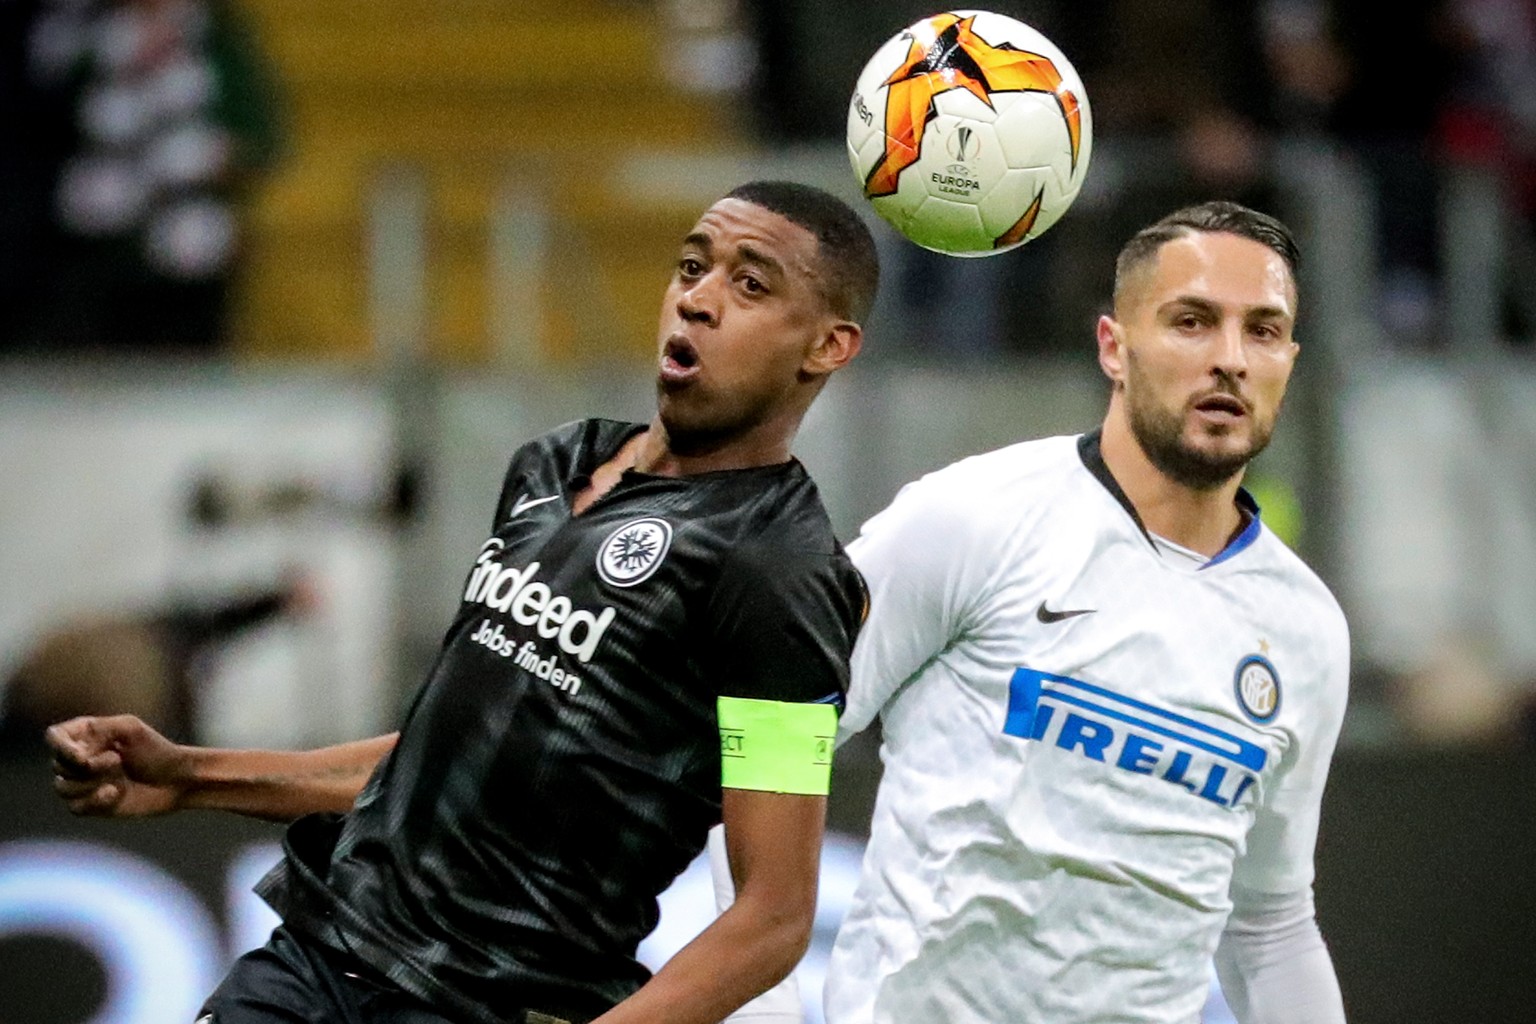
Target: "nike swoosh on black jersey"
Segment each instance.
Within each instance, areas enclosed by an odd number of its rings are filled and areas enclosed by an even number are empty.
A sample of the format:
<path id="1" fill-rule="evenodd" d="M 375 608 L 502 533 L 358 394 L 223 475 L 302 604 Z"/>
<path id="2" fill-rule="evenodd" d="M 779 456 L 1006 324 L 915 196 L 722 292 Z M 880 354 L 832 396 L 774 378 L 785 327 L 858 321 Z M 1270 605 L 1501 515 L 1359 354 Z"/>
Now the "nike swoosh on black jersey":
<path id="1" fill-rule="evenodd" d="M 1074 617 L 1094 613 L 1097 609 L 1085 609 L 1054 611 L 1047 608 L 1047 603 L 1043 600 L 1037 609 L 1036 616 L 1041 623 L 1052 624 Z"/>
<path id="2" fill-rule="evenodd" d="M 508 518 L 515 518 L 526 510 L 558 499 L 561 496 L 557 494 L 533 499 L 526 495 L 520 496 L 515 503 Z"/>

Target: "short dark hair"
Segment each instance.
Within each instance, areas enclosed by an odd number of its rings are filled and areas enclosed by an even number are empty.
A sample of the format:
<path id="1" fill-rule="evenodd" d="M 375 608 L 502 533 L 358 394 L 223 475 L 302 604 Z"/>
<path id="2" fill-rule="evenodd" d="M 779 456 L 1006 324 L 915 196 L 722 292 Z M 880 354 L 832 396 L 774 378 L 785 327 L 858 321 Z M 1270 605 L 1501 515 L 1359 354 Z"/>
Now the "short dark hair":
<path id="1" fill-rule="evenodd" d="M 822 189 L 793 182 L 764 180 L 746 183 L 734 189 L 725 197 L 743 200 L 773 212 L 806 229 L 816 236 L 826 281 L 825 298 L 830 308 L 839 316 L 862 323 L 871 310 L 878 286 L 879 262 L 874 240 L 866 224 L 848 204 Z"/>
<path id="2" fill-rule="evenodd" d="M 1122 248 L 1115 262 L 1114 298 L 1118 302 L 1125 284 L 1135 271 L 1153 258 L 1165 243 L 1192 233 L 1229 233 L 1258 242 L 1280 255 L 1289 269 L 1294 287 L 1297 282 L 1299 251 L 1291 231 L 1278 219 L 1232 201 L 1210 201 L 1177 210 L 1135 234 Z"/>

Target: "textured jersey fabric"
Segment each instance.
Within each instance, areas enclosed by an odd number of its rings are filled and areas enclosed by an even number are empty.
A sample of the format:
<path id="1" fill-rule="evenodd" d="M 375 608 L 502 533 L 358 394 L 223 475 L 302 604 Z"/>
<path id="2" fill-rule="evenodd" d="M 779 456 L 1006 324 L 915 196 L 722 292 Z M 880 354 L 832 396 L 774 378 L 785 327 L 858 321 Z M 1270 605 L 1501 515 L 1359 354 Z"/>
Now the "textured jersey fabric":
<path id="1" fill-rule="evenodd" d="M 871 588 L 871 612 L 856 649 L 844 735 L 882 716 L 884 772 L 860 883 L 835 945 L 825 993 L 831 1024 L 1191 1024 L 1197 1020 L 1234 890 L 1289 895 L 1310 887 L 1321 793 L 1347 699 L 1348 636 L 1341 610 L 1318 578 L 1258 521 L 1256 507 L 1228 548 L 1202 566 L 1160 552 L 1109 474 L 1092 435 L 1026 442 L 956 463 L 907 486 L 848 548 Z"/>
<path id="2" fill-rule="evenodd" d="M 863 610 L 863 584 L 836 540 L 812 482 L 799 463 L 669 478 L 631 472 L 580 516 L 571 516 L 570 496 L 642 426 L 595 419 L 570 425 L 520 448 L 512 460 L 491 532 L 467 574 L 460 607 L 435 666 L 408 711 L 399 739 L 333 837 L 324 822 L 300 821 L 289 831 L 289 857 L 262 889 L 302 932 L 346 948 L 414 995 L 472 1021 L 500 1021 L 517 1006 L 576 1016 L 592 1016 L 633 992 L 648 976 L 633 954 L 658 919 L 656 897 L 703 848 L 707 829 L 720 820 L 721 773 L 716 704 L 721 695 L 800 702 L 842 701 L 849 655 Z"/>
<path id="3" fill-rule="evenodd" d="M 1234 890 L 1233 906 L 1214 959 L 1223 994 L 1237 1019 L 1245 1024 L 1345 1024 L 1346 1018 L 1337 977 L 1316 920 L 1311 890 L 1291 894 L 1257 894 Z"/>

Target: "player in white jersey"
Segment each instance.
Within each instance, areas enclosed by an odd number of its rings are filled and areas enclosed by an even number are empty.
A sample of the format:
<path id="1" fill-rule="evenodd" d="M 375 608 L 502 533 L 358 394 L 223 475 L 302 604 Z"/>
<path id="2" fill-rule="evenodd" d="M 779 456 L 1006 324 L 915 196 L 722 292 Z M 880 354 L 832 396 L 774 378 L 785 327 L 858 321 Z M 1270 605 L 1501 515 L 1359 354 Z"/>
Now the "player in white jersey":
<path id="1" fill-rule="evenodd" d="M 1081 437 L 1032 441 L 964 460 L 908 485 L 848 548 L 871 588 L 871 614 L 856 646 L 844 737 L 882 716 L 884 769 L 860 884 L 835 946 L 825 989 L 830 1024 L 1191 1024 L 1199 1019 L 1213 954 L 1228 999 L 1242 1024 L 1341 1024 L 1345 1017 L 1332 963 L 1315 922 L 1311 886 L 1320 797 L 1346 703 L 1349 654 L 1345 619 L 1323 583 L 1267 529 L 1240 483 L 1245 464 L 1268 443 L 1296 354 L 1296 246 L 1280 223 L 1231 203 L 1213 203 L 1180 211 L 1135 236 L 1117 260 L 1113 313 L 1097 324 L 1098 358 L 1113 387 L 1103 427 Z"/>

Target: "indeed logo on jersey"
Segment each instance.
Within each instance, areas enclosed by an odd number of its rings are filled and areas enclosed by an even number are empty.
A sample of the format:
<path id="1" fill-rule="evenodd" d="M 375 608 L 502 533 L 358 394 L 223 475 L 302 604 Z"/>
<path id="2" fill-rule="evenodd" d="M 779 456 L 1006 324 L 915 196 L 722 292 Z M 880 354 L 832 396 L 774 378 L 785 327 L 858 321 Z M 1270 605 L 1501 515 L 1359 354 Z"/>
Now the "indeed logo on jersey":
<path id="1" fill-rule="evenodd" d="M 534 627 L 539 636 L 556 640 L 560 649 L 585 664 L 590 660 L 617 612 L 613 607 L 605 607 L 597 614 L 575 608 L 568 597 L 553 594 L 549 586 L 534 579 L 541 564 L 536 561 L 522 568 L 508 567 L 496 560 L 505 545 L 500 539 L 492 538 L 482 548 L 469 579 L 464 596 L 465 601 L 481 603 L 494 610 L 508 614 L 517 623 Z"/>
<path id="2" fill-rule="evenodd" d="M 1235 807 L 1256 781 L 1268 758 L 1264 749 L 1235 735 L 1083 681 L 1019 667 L 1011 678 L 1008 713 L 1003 730 L 1006 734 L 1051 745 L 1127 771 L 1159 778 L 1222 807 Z"/>

